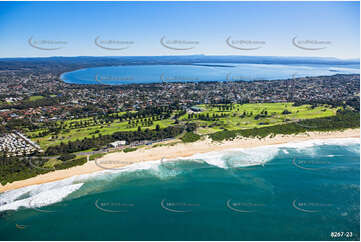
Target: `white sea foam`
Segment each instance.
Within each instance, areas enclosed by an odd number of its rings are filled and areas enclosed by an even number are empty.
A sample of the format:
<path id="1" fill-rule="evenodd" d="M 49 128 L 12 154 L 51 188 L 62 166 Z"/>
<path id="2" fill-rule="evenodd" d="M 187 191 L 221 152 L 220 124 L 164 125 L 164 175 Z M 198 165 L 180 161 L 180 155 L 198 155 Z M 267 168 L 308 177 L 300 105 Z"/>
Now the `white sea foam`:
<path id="1" fill-rule="evenodd" d="M 261 146 L 263 147 L 248 148 L 244 148 L 232 149 L 219 152 L 213 152 L 202 154 L 198 154 L 189 158 L 192 159 L 198 159 L 203 160 L 207 163 L 214 166 L 225 169 L 235 167 L 242 167 L 249 166 L 262 165 L 271 160 L 278 154 L 279 150 L 278 146 Z"/>
<path id="2" fill-rule="evenodd" d="M 360 143 L 360 139 L 358 138 L 338 138 L 336 139 L 317 139 L 305 141 L 297 142 L 292 142 L 284 144 L 277 145 L 277 146 L 282 148 L 291 149 L 294 151 L 301 153 L 305 152 L 307 149 L 307 155 L 311 156 L 313 157 L 318 156 L 318 151 L 319 147 L 318 146 L 328 145 L 332 145 L 341 146 L 350 151 L 356 153 L 360 153 L 359 145 Z M 335 155 L 330 154 L 328 157 L 334 157 Z"/>
<path id="3" fill-rule="evenodd" d="M 335 139 L 317 139 L 305 141 L 297 142 L 292 142 L 278 145 L 279 147 L 292 148 L 299 149 L 303 149 L 315 146 L 324 145 L 328 145 L 347 146 L 356 144 L 360 144 L 360 139 L 358 138 L 339 138 Z"/>
<path id="4" fill-rule="evenodd" d="M 7 192 L 3 194 L 1 194 L 2 204 L 0 207 L 0 211 L 11 210 L 16 210 L 21 207 L 31 208 L 34 207 L 40 207 L 50 205 L 61 201 L 70 194 L 75 191 L 79 189 L 83 184 L 83 183 L 68 185 L 48 190 L 47 187 L 50 185 L 55 186 L 60 184 L 51 183 L 51 184 L 48 183 L 43 185 L 38 185 L 37 189 L 31 190 L 32 196 L 22 199 L 14 200 L 14 194 L 18 195 L 19 191 L 16 190 Z"/>
<path id="5" fill-rule="evenodd" d="M 79 190 L 85 182 L 91 179 L 104 180 L 111 182 L 112 178 L 121 173 L 129 173 L 141 170 L 147 170 L 150 174 L 162 178 L 179 175 L 179 170 L 168 168 L 173 166 L 177 166 L 176 162 L 179 161 L 191 160 L 193 162 L 205 162 L 210 165 L 225 169 L 235 167 L 240 167 L 262 165 L 271 160 L 282 150 L 287 155 L 287 151 L 282 148 L 293 148 L 297 150 L 301 150 L 320 145 L 335 145 L 346 146 L 347 149 L 350 148 L 352 152 L 360 152 L 359 148 L 354 145 L 360 143 L 360 139 L 356 138 L 348 138 L 346 139 L 336 139 L 314 140 L 298 142 L 293 142 L 285 144 L 264 146 L 252 148 L 243 148 L 227 150 L 219 152 L 211 152 L 203 154 L 197 154 L 187 158 L 179 158 L 168 160 L 159 160 L 135 163 L 118 170 L 106 170 L 94 173 L 76 176 L 59 181 L 30 186 L 6 192 L 0 194 L 0 211 L 17 209 L 21 207 L 30 207 L 28 206 L 39 207 L 49 205 L 58 202 L 62 200 L 75 191 Z M 166 164 L 171 161 L 172 166 L 162 166 L 163 163 Z"/>
<path id="6" fill-rule="evenodd" d="M 134 163 L 119 170 L 106 170 L 89 174 L 75 176 L 58 181 L 29 186 L 5 192 L 0 194 L 0 211 L 9 210 L 15 210 L 21 207 L 41 207 L 56 203 L 67 197 L 67 196 L 81 188 L 84 183 L 91 179 L 104 180 L 109 180 L 109 183 L 113 177 L 120 173 L 129 172 L 133 172 L 139 170 L 154 170 L 154 174 L 161 173 L 158 168 L 162 161 L 151 161 L 147 162 Z"/>
<path id="7" fill-rule="evenodd" d="M 335 155 L 329 154 L 331 155 L 327 155 L 327 157 L 340 157 L 344 155 Z"/>
<path id="8" fill-rule="evenodd" d="M 5 204 L 15 201 L 18 198 L 28 193 L 32 190 L 33 186 L 29 186 L 25 187 L 0 194 L 0 207 Z"/>

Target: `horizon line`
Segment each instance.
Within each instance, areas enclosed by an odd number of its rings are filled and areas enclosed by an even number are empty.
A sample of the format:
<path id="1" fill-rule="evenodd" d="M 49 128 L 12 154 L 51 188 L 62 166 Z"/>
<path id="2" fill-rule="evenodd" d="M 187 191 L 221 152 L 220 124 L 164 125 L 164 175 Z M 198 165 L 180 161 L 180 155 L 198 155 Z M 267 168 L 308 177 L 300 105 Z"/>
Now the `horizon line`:
<path id="1" fill-rule="evenodd" d="M 105 58 L 118 58 L 125 57 L 123 58 L 132 57 L 192 57 L 196 56 L 213 57 L 256 57 L 254 58 L 261 57 L 266 57 L 270 58 L 274 57 L 281 58 L 306 58 L 310 59 L 314 58 L 323 59 L 334 59 L 346 61 L 359 61 L 360 63 L 360 57 L 350 58 L 331 57 L 317 56 L 265 56 L 259 55 L 261 56 L 247 55 L 216 55 L 196 54 L 192 54 L 188 55 L 136 55 L 118 55 L 106 56 L 98 55 L 100 56 L 92 55 L 83 55 L 75 56 L 77 55 L 65 56 L 60 55 L 56 56 L 37 56 L 27 57 L 23 56 L 15 57 L 0 57 L 0 59 L 29 59 L 33 58 L 35 59 L 56 58 L 77 58 L 84 57 Z"/>

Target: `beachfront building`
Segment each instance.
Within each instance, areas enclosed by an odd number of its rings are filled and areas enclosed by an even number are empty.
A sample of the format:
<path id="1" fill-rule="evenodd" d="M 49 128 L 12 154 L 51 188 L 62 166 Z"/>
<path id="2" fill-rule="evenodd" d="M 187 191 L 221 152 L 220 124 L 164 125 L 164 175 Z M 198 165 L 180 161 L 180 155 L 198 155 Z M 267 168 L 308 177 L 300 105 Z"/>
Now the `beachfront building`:
<path id="1" fill-rule="evenodd" d="M 192 106 L 191 108 L 190 106 L 190 110 L 194 112 L 201 112 L 204 110 L 201 108 L 196 106 Z"/>
<path id="2" fill-rule="evenodd" d="M 126 145 L 126 141 L 116 141 L 114 142 L 113 142 L 109 144 L 112 148 L 116 148 L 121 147 L 125 145 Z"/>

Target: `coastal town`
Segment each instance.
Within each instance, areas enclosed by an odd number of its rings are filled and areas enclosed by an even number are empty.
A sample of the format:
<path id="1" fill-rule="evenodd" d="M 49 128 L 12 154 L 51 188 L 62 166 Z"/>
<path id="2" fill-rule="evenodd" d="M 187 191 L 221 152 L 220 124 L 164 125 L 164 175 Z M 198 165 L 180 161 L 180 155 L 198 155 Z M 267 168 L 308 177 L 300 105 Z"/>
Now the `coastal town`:
<path id="1" fill-rule="evenodd" d="M 97 1 L 11 1 L 0 1 L 0 241 L 267 241 L 360 241 L 360 13 L 360 1 L 198 1 L 194 0 L 180 1 Z"/>
<path id="2" fill-rule="evenodd" d="M 137 111 L 154 106 L 169 106 L 176 103 L 178 107 L 185 110 L 189 113 L 199 111 L 194 106 L 198 104 L 245 103 L 279 103 L 286 102 L 327 103 L 333 105 L 341 105 L 345 103 L 357 103 L 359 99 L 359 75 L 340 75 L 302 78 L 268 81 L 254 81 L 248 82 L 242 81 L 216 82 L 178 82 L 117 86 L 91 85 L 79 85 L 63 83 L 56 75 L 40 75 L 32 74 L 27 77 L 15 76 L 9 79 L 7 72 L 0 72 L 0 89 L 1 93 L 0 100 L 0 121 L 2 130 L 13 133 L 19 123 L 27 122 L 30 129 L 40 123 L 47 123 L 70 120 L 85 117 L 91 117 L 118 112 Z M 25 139 L 14 133 L 3 135 L 2 151 L 19 155 L 24 153 L 29 154 L 42 150 L 34 143 L 30 143 L 29 139 Z"/>
<path id="3" fill-rule="evenodd" d="M 252 135 L 265 136 L 279 132 L 277 127 L 282 126 L 285 133 L 304 132 L 306 127 L 317 126 L 324 130 L 354 127 L 359 111 L 359 90 L 360 76 L 356 74 L 337 74 L 329 76 L 291 77 L 285 79 L 273 80 L 257 80 L 249 81 L 226 74 L 223 81 L 197 81 L 183 80 L 178 76 L 165 78 L 160 72 L 159 79 L 151 83 L 112 85 L 101 82 L 93 84 L 70 84 L 61 79 L 63 73 L 82 68 L 113 64 L 112 60 L 106 63 L 102 61 L 91 63 L 80 58 L 77 62 L 46 61 L 42 59 L 35 59 L 31 63 L 26 60 L 0 60 L 0 122 L 0 156 L 9 159 L 19 159 L 9 163 L 9 171 L 4 171 L 4 182 L 44 172 L 44 168 L 37 170 L 32 167 L 22 170 L 20 175 L 11 171 L 16 168 L 16 164 L 24 165 L 22 158 L 42 159 L 38 161 L 41 166 L 62 169 L 84 163 L 90 158 L 117 151 L 132 152 L 143 147 L 155 147 L 170 144 L 193 142 L 202 139 L 223 140 L 253 129 Z M 341 122 L 345 118 L 349 122 Z"/>
<path id="4" fill-rule="evenodd" d="M 359 75 L 346 75 L 338 74 L 331 76 L 292 78 L 281 80 L 274 80 L 244 81 L 240 80 L 219 82 L 167 82 L 137 85 L 133 84 L 116 86 L 100 85 L 80 85 L 63 83 L 56 74 L 30 74 L 26 76 L 14 74 L 9 75 L 9 71 L 1 71 L 0 76 L 0 122 L 4 123 L 14 119 L 30 119 L 34 122 L 65 120 L 73 118 L 94 116 L 104 113 L 141 110 L 153 106 L 171 105 L 175 103 L 183 108 L 187 108 L 199 104 L 236 103 L 288 102 L 327 103 L 340 103 L 359 100 Z M 40 99 L 30 99 L 34 96 Z"/>

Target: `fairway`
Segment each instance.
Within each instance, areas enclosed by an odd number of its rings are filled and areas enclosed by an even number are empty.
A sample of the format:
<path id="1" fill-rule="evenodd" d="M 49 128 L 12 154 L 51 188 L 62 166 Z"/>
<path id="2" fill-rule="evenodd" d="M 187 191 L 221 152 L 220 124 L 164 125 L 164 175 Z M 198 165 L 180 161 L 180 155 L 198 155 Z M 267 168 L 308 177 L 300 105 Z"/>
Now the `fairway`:
<path id="1" fill-rule="evenodd" d="M 216 121 L 211 121 L 195 119 L 189 119 L 188 114 L 182 116 L 181 120 L 187 121 L 191 120 L 197 123 L 199 127 L 198 132 L 200 134 L 208 134 L 227 129 L 227 130 L 246 129 L 280 124 L 288 122 L 294 122 L 299 120 L 326 117 L 335 115 L 338 108 L 332 108 L 327 105 L 318 106 L 313 109 L 311 105 L 293 106 L 293 103 L 256 103 L 252 104 L 233 104 L 232 108 L 226 109 L 222 108 L 223 105 L 216 107 L 209 105 L 198 105 L 197 107 L 202 109 L 202 111 L 195 114 L 200 115 L 208 116 L 211 118 L 215 115 L 226 115 L 225 117 L 221 117 Z M 282 114 L 286 109 L 289 113 L 287 114 Z"/>
<path id="2" fill-rule="evenodd" d="M 337 108 L 332 108 L 327 105 L 318 106 L 314 108 L 309 105 L 293 106 L 293 103 L 256 103 L 252 104 L 214 105 L 198 105 L 197 107 L 201 109 L 201 112 L 194 112 L 190 111 L 178 118 L 179 124 L 192 123 L 196 123 L 198 127 L 197 133 L 201 135 L 209 134 L 226 129 L 228 130 L 247 129 L 251 128 L 269 126 L 306 119 L 310 119 L 331 116 L 335 115 Z M 152 125 L 144 126 L 136 118 L 131 122 L 138 122 L 132 127 L 129 126 L 129 120 L 114 120 L 111 122 L 95 121 L 94 118 L 86 118 L 55 122 L 62 128 L 55 133 L 50 131 L 45 127 L 41 129 L 26 133 L 30 138 L 37 143 L 44 149 L 50 146 L 68 142 L 101 135 L 109 135 L 121 131 L 137 131 L 140 126 L 142 130 L 147 129 L 155 129 L 158 124 L 161 129 L 175 124 L 174 115 L 179 111 L 174 111 L 171 118 L 154 121 Z M 48 132 L 50 133 L 42 137 L 37 137 L 40 132 Z M 125 114 L 125 112 L 120 112 L 119 115 Z"/>
<path id="3" fill-rule="evenodd" d="M 44 149 L 52 145 L 56 145 L 61 143 L 61 142 L 65 143 L 69 141 L 74 141 L 78 139 L 80 140 L 86 138 L 86 137 L 91 138 L 92 136 L 105 135 L 109 135 L 115 132 L 124 131 L 137 131 L 138 127 L 130 128 L 128 126 L 128 121 L 123 122 L 115 121 L 113 123 L 103 124 L 94 125 L 91 118 L 84 118 L 86 119 L 81 119 L 65 121 L 64 124 L 68 125 L 75 122 L 84 122 L 89 121 L 90 125 L 88 127 L 70 128 L 62 129 L 59 134 L 55 135 L 53 134 L 38 138 L 34 138 L 32 137 L 40 132 L 48 131 L 46 129 L 38 130 L 34 132 L 28 132 L 27 135 L 32 138 L 32 140 L 36 142 Z M 148 127 L 143 127 L 143 129 L 155 129 L 157 124 L 162 128 L 170 126 L 175 121 L 170 119 L 155 121 L 154 124 Z"/>

